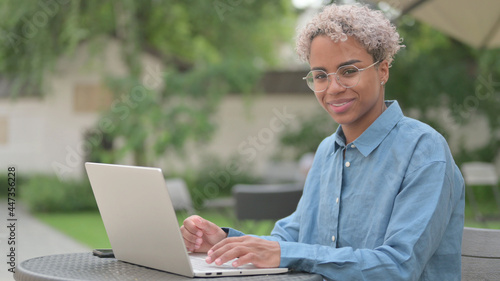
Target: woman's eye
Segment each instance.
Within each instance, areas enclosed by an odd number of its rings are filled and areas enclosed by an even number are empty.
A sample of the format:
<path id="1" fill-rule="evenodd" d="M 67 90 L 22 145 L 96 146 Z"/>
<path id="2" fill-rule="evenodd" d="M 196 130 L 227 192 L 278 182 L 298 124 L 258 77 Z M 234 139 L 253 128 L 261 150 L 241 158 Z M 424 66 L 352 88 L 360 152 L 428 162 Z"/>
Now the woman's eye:
<path id="1" fill-rule="evenodd" d="M 351 68 L 347 68 L 342 70 L 341 75 L 344 76 L 349 76 L 357 73 L 358 71 L 358 69 L 353 67 Z"/>
<path id="2" fill-rule="evenodd" d="M 319 73 L 315 75 L 314 78 L 316 80 L 322 80 L 327 78 L 327 75 L 324 73 Z"/>

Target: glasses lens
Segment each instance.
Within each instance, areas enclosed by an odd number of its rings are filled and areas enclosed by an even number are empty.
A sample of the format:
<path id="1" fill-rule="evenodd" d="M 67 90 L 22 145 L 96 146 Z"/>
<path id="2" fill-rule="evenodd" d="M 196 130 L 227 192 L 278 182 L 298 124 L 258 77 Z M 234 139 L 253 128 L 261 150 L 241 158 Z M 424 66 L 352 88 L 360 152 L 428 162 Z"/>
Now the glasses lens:
<path id="1" fill-rule="evenodd" d="M 318 92 L 323 91 L 327 88 L 328 84 L 328 77 L 327 73 L 321 70 L 312 70 L 314 71 L 310 71 L 306 77 L 307 84 L 312 91 Z"/>
<path id="2" fill-rule="evenodd" d="M 343 66 L 337 69 L 337 77 L 338 81 L 343 87 L 347 88 L 351 88 L 357 85 L 359 81 L 360 77 L 360 72 L 359 70 L 356 66 L 350 65 L 346 66 Z"/>

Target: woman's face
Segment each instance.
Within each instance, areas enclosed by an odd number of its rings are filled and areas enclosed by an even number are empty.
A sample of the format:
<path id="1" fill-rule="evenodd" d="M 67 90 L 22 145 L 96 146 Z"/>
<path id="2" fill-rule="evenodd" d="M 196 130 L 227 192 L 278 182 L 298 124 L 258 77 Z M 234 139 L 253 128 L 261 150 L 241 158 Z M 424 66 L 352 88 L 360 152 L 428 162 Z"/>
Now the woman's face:
<path id="1" fill-rule="evenodd" d="M 331 82 L 325 91 L 315 93 L 317 99 L 323 107 L 337 123 L 341 124 L 345 133 L 348 131 L 353 132 L 356 138 L 373 123 L 385 108 L 384 99 L 384 88 L 381 82 L 387 82 L 389 74 L 387 61 L 382 62 L 359 73 L 360 79 L 358 84 L 351 88 L 346 88 L 338 84 L 335 75 L 329 75 Z M 339 67 L 345 65 L 354 65 L 360 69 L 367 67 L 374 63 L 373 58 L 354 38 L 348 36 L 348 40 L 335 42 L 325 35 L 321 35 L 316 37 L 312 40 L 309 63 L 312 70 L 323 70 L 328 73 L 335 73 Z M 350 143 L 353 139 L 347 141 Z"/>

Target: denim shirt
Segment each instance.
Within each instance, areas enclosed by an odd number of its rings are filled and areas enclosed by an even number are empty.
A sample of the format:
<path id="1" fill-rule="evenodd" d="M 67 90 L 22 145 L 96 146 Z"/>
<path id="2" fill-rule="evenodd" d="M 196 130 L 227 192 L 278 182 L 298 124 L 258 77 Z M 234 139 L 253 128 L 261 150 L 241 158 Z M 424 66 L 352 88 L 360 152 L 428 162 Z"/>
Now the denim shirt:
<path id="1" fill-rule="evenodd" d="M 368 129 L 352 143 L 346 144 L 341 126 L 321 143 L 317 150 L 314 161 L 306 180 L 302 197 L 295 212 L 277 222 L 271 234 L 262 238 L 279 242 L 281 249 L 281 267 L 320 274 L 328 280 L 461 280 L 461 246 L 464 221 L 464 180 L 453 159 L 446 141 L 442 136 L 428 125 L 404 116 L 397 101 L 388 101 L 388 107 Z M 231 228 L 228 236 L 238 236 L 244 234 Z"/>

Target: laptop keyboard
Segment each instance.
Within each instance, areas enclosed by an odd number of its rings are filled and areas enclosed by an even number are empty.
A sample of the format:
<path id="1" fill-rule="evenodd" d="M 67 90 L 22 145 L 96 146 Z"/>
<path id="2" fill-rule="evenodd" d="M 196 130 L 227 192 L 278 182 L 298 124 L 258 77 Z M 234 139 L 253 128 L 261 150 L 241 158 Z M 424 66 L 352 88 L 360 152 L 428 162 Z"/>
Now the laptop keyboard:
<path id="1" fill-rule="evenodd" d="M 206 255 L 189 254 L 190 258 L 193 269 L 203 271 L 211 271 L 218 270 L 216 271 L 232 270 L 237 269 L 231 265 L 234 260 L 229 261 L 220 266 L 213 264 L 215 263 L 209 264 L 207 264 L 205 260 L 206 256 Z M 237 268 L 243 268 L 247 269 L 250 268 L 254 268 L 256 267 L 250 264 L 247 264 Z"/>

